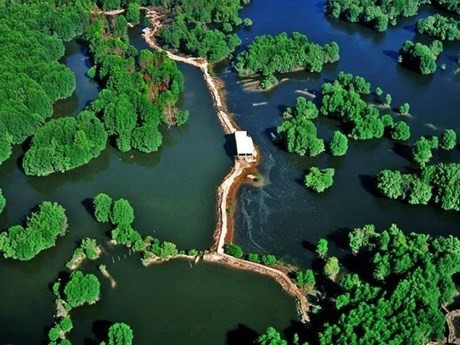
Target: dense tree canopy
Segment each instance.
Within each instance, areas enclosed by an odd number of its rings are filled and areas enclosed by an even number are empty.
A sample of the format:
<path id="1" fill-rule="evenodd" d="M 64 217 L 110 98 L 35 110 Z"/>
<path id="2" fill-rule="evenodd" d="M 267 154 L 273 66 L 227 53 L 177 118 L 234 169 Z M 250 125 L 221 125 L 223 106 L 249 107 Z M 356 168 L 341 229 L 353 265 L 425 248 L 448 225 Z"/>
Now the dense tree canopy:
<path id="1" fill-rule="evenodd" d="M 56 203 L 48 202 L 42 202 L 39 206 L 37 211 L 32 213 L 30 217 L 28 217 L 25 228 L 20 225 L 11 226 L 7 231 L 0 233 L 0 250 L 5 258 L 12 258 L 22 261 L 26 261 L 30 260 L 43 250 L 47 249 L 55 245 L 57 237 L 65 234 L 68 226 L 67 218 L 63 207 Z"/>
<path id="2" fill-rule="evenodd" d="M 447 151 L 449 150 L 453 150 L 457 145 L 457 136 L 456 132 L 452 129 L 446 129 L 443 133 L 441 137 L 440 144 L 440 148 Z"/>
<path id="3" fill-rule="evenodd" d="M 389 25 L 396 25 L 398 17 L 408 17 L 416 15 L 419 9 L 421 4 L 431 3 L 446 10 L 460 13 L 460 6 L 458 1 L 446 0 L 411 0 L 397 1 L 375 0 L 327 0 L 326 5 L 326 11 L 329 16 L 333 18 L 340 18 L 353 23 L 361 23 L 370 27 L 378 31 L 386 31 Z M 430 20 L 422 20 L 424 26 L 435 31 L 442 30 L 450 30 L 444 27 L 444 22 L 438 20 L 434 21 Z"/>
<path id="4" fill-rule="evenodd" d="M 2 53 L 0 57 L 0 73 L 2 82 L 0 88 L 0 163 L 11 155 L 11 145 L 21 143 L 35 132 L 53 112 L 52 103 L 61 98 L 69 97 L 75 89 L 76 82 L 73 73 L 66 67 L 57 61 L 65 54 L 62 40 L 69 41 L 82 31 L 89 18 L 89 13 L 91 6 L 91 0 L 63 1 L 46 0 L 29 2 L 11 1 L 0 1 L 0 44 L 2 48 Z"/>
<path id="5" fill-rule="evenodd" d="M 379 191 L 388 198 L 404 200 L 411 204 L 426 204 L 431 201 L 438 205 L 445 210 L 460 210 L 460 164 L 456 163 L 447 164 L 441 163 L 440 164 L 429 166 L 422 168 L 419 172 L 411 174 L 410 173 L 404 174 L 398 171 L 384 170 L 378 174 L 377 185 Z"/>
<path id="6" fill-rule="evenodd" d="M 402 121 L 398 121 L 392 126 L 391 131 L 391 137 L 393 140 L 404 141 L 405 141 L 409 139 L 411 134 L 410 132 L 410 128 L 406 123 Z"/>
<path id="7" fill-rule="evenodd" d="M 326 324 L 319 337 L 319 345 L 386 344 L 406 344 L 413 345 L 426 344 L 431 340 L 439 340 L 444 336 L 445 320 L 440 305 L 452 302 L 457 290 L 451 276 L 459 271 L 460 263 L 460 241 L 452 236 L 432 239 L 427 235 L 415 234 L 406 235 L 394 225 L 384 232 L 373 231 L 373 227 L 369 227 L 370 231 L 356 230 L 355 243 L 353 247 L 355 252 L 362 252 L 362 275 L 347 273 L 340 282 L 341 293 L 336 299 L 336 309 L 340 312 L 338 320 L 332 320 Z M 356 238 L 361 238 L 361 243 L 357 246 Z M 375 278 L 366 281 L 370 275 Z"/>
<path id="8" fill-rule="evenodd" d="M 111 213 L 112 205 L 113 202 L 111 197 L 108 195 L 104 193 L 99 193 L 93 200 L 94 213 L 95 217 L 98 222 L 107 222 L 109 221 L 109 217 Z"/>
<path id="9" fill-rule="evenodd" d="M 453 18 L 445 17 L 439 14 L 435 14 L 426 18 L 418 20 L 417 23 L 417 31 L 420 33 L 429 35 L 437 39 L 442 40 L 456 40 L 460 39 L 460 22 Z"/>
<path id="10" fill-rule="evenodd" d="M 423 44 L 418 42 L 417 43 L 407 40 L 403 45 L 399 52 L 401 57 L 401 64 L 418 72 L 422 74 L 429 74 L 434 73 L 437 67 L 436 61 L 443 49 L 441 41 L 433 41 L 431 45 L 429 46 Z"/>
<path id="11" fill-rule="evenodd" d="M 116 323 L 109 327 L 108 336 L 108 345 L 132 345 L 134 336 L 133 337 L 133 332 L 129 325 L 122 323 Z"/>
<path id="12" fill-rule="evenodd" d="M 313 102 L 307 100 L 303 97 L 298 97 L 294 107 L 288 107 L 283 114 L 283 122 L 277 127 L 277 131 L 283 144 L 288 151 L 302 155 L 315 156 L 323 152 L 325 149 L 324 141 L 317 137 L 317 130 L 315 125 L 311 120 L 317 117 L 319 112 L 316 106 Z"/>
<path id="13" fill-rule="evenodd" d="M 269 327 L 265 332 L 265 333 L 258 337 L 256 343 L 260 345 L 288 345 L 288 343 L 286 340 L 282 339 L 281 335 L 277 330 L 272 327 Z"/>
<path id="14" fill-rule="evenodd" d="M 333 168 L 321 169 L 316 168 L 318 167 L 312 167 L 309 172 L 305 177 L 305 186 L 310 189 L 318 193 L 320 193 L 331 187 L 333 184 L 333 179 L 335 171 Z"/>
<path id="15" fill-rule="evenodd" d="M 4 196 L 3 195 L 2 189 L 0 189 L 0 214 L 2 213 L 6 205 L 6 200 Z"/>
<path id="16" fill-rule="evenodd" d="M 233 33 L 234 28 L 240 26 L 243 21 L 239 16 L 239 12 L 242 8 L 242 4 L 246 4 L 250 1 L 234 0 L 179 0 L 175 1 L 156 1 L 163 6 L 172 11 L 172 23 L 161 30 L 160 35 L 162 42 L 166 47 L 179 50 L 191 55 L 205 57 L 211 62 L 216 62 L 228 56 L 241 42 L 237 35 Z"/>
<path id="17" fill-rule="evenodd" d="M 335 118 L 347 124 L 348 134 L 349 137 L 356 140 L 367 140 L 383 137 L 385 128 L 384 118 L 380 113 L 378 108 L 366 102 L 365 97 L 371 93 L 371 85 L 362 77 L 340 72 L 336 80 L 332 83 L 324 83 L 322 87 L 322 96 L 320 112 L 322 115 Z"/>
<path id="18" fill-rule="evenodd" d="M 286 33 L 282 33 L 276 36 L 265 35 L 256 37 L 253 43 L 244 51 L 237 56 L 235 68 L 240 75 L 260 74 L 266 78 L 272 78 L 274 73 L 283 73 L 292 71 L 298 69 L 304 69 L 310 72 L 321 72 L 324 64 L 336 62 L 340 58 L 338 45 L 334 42 L 326 44 L 322 46 L 313 42 L 310 42 L 306 36 L 296 32 L 290 36 Z"/>
<path id="19" fill-rule="evenodd" d="M 330 152 L 333 156 L 341 156 L 345 155 L 348 149 L 348 139 L 344 134 L 339 131 L 334 131 L 333 135 L 329 144 L 329 148 Z"/>
<path id="20" fill-rule="evenodd" d="M 91 107 L 102 119 L 109 136 L 113 136 L 118 149 L 123 152 L 129 151 L 133 148 L 146 153 L 157 151 L 162 142 L 162 135 L 158 128 L 160 123 L 171 125 L 184 123 L 186 119 L 178 109 L 176 105 L 183 90 L 184 79 L 175 62 L 168 58 L 165 53 L 143 50 L 139 52 L 130 44 L 126 32 L 128 23 L 121 15 L 111 20 L 104 17 L 95 20 L 87 29 L 85 35 L 89 43 L 92 55 L 97 68 L 93 75 L 106 86 Z"/>
<path id="21" fill-rule="evenodd" d="M 97 277 L 93 274 L 85 274 L 80 271 L 76 271 L 71 274 L 69 282 L 65 286 L 64 290 L 65 298 L 66 302 L 73 308 L 86 304 L 91 304 L 95 303 L 99 299 L 100 293 L 100 283 Z"/>
<path id="22" fill-rule="evenodd" d="M 30 149 L 26 152 L 23 162 L 24 171 L 28 175 L 45 176 L 55 172 L 63 172 L 88 163 L 92 159 L 98 156 L 105 149 L 107 140 L 107 134 L 101 121 L 91 111 L 82 111 L 75 120 L 75 118 L 69 117 L 61 118 L 47 122 L 44 126 L 38 129 L 33 138 Z"/>

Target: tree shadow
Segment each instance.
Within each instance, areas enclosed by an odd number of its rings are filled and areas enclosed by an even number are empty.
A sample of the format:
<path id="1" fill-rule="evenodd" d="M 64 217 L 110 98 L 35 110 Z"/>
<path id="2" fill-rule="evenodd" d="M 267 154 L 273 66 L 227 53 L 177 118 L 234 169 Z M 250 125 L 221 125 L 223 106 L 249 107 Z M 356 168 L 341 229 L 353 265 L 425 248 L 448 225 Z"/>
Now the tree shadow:
<path id="1" fill-rule="evenodd" d="M 384 55 L 388 56 L 389 57 L 393 60 L 397 62 L 398 62 L 399 56 L 399 52 L 398 52 L 391 50 L 383 50 Z"/>
<path id="2" fill-rule="evenodd" d="M 316 249 L 316 244 L 307 240 L 305 240 L 301 242 L 303 248 L 304 248 L 308 251 L 312 253 L 315 253 Z"/>
<path id="3" fill-rule="evenodd" d="M 97 340 L 97 344 L 107 339 L 109 329 L 113 324 L 113 322 L 106 320 L 98 320 L 93 323 L 93 325 L 92 330 L 95 335 Z"/>
<path id="4" fill-rule="evenodd" d="M 369 193 L 376 197 L 380 197 L 380 194 L 377 188 L 377 180 L 376 176 L 368 175 L 360 175 L 359 177 L 362 187 Z"/>
<path id="5" fill-rule="evenodd" d="M 349 240 L 348 239 L 348 234 L 352 231 L 350 230 L 352 229 L 344 227 L 346 228 L 340 228 L 334 231 L 327 235 L 327 240 L 334 243 L 337 247 L 341 249 L 346 250 L 348 249 Z"/>
<path id="6" fill-rule="evenodd" d="M 401 28 L 404 30 L 415 34 L 417 33 L 416 29 L 416 25 L 412 24 L 408 25 L 406 25 Z"/>
<path id="7" fill-rule="evenodd" d="M 409 161 L 411 161 L 412 156 L 412 152 L 411 147 L 406 144 L 396 142 L 393 147 L 392 150 L 394 153 L 405 159 Z"/>
<path id="8" fill-rule="evenodd" d="M 283 104 L 281 104 L 277 106 L 276 108 L 278 111 L 281 118 L 283 114 L 283 113 L 290 107 Z"/>
<path id="9" fill-rule="evenodd" d="M 94 216 L 95 208 L 94 210 L 93 199 L 91 198 L 85 198 L 81 203 L 82 205 L 85 209 L 92 217 L 95 221 L 96 219 Z"/>
<path id="10" fill-rule="evenodd" d="M 316 3 L 315 6 L 317 9 L 319 13 L 325 13 L 325 5 L 324 1 L 320 1 Z"/>
<path id="11" fill-rule="evenodd" d="M 242 324 L 238 324 L 237 328 L 227 332 L 227 336 L 226 345 L 249 345 L 254 344 L 256 340 L 259 335 L 256 331 Z"/>
<path id="12" fill-rule="evenodd" d="M 458 57 L 454 55 L 446 54 L 445 57 L 450 61 L 457 63 L 458 61 Z"/>

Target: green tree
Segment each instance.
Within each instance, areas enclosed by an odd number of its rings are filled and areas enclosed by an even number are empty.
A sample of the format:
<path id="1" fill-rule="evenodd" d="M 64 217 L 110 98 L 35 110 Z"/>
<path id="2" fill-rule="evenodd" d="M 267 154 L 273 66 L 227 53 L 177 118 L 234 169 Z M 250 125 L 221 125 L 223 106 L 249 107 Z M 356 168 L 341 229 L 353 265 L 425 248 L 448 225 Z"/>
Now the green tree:
<path id="1" fill-rule="evenodd" d="M 324 140 L 317 138 L 317 129 L 313 122 L 304 117 L 295 117 L 290 119 L 286 119 L 278 126 L 277 131 L 280 135 L 288 151 L 301 155 L 316 156 L 324 151 Z"/>
<path id="2" fill-rule="evenodd" d="M 50 341 L 57 341 L 55 340 L 59 339 L 60 330 L 59 326 L 55 326 L 50 329 L 48 333 L 48 337 Z"/>
<path id="3" fill-rule="evenodd" d="M 328 241 L 325 239 L 321 238 L 318 242 L 316 246 L 316 253 L 319 257 L 324 258 L 327 256 L 328 248 Z"/>
<path id="4" fill-rule="evenodd" d="M 28 217 L 26 227 L 19 225 L 12 226 L 7 231 L 0 233 L 0 250 L 5 258 L 11 258 L 23 261 L 27 261 L 32 259 L 42 251 L 55 245 L 57 237 L 65 235 L 68 225 L 68 221 L 63 207 L 57 203 L 47 202 L 43 202 L 38 206 L 38 211 L 34 212 Z"/>
<path id="5" fill-rule="evenodd" d="M 95 217 L 98 222 L 108 222 L 111 211 L 113 201 L 111 197 L 104 193 L 99 193 L 93 200 L 94 213 Z"/>
<path id="6" fill-rule="evenodd" d="M 385 100 L 384 104 L 387 106 L 391 106 L 392 100 L 392 96 L 390 94 L 386 94 L 385 96 Z"/>
<path id="7" fill-rule="evenodd" d="M 59 323 L 60 328 L 62 331 L 67 333 L 73 329 L 73 324 L 71 319 L 69 318 L 71 317 L 65 317 L 61 319 Z"/>
<path id="8" fill-rule="evenodd" d="M 257 342 L 257 344 L 262 345 L 288 345 L 287 341 L 281 338 L 281 334 L 274 328 L 273 327 L 269 327 L 265 332 L 265 333 L 258 337 Z"/>
<path id="9" fill-rule="evenodd" d="M 333 183 L 333 179 L 335 171 L 333 168 L 329 168 L 320 170 L 316 167 L 312 167 L 309 172 L 305 177 L 305 186 L 310 189 L 318 193 L 320 193 L 331 187 Z"/>
<path id="10" fill-rule="evenodd" d="M 86 239 L 83 239 L 81 244 L 80 247 L 82 249 L 86 256 L 89 260 L 93 260 L 97 258 L 97 241 L 94 239 L 88 238 L 84 238 Z"/>
<path id="11" fill-rule="evenodd" d="M 397 121 L 393 126 L 391 130 L 391 137 L 393 140 L 404 141 L 408 140 L 409 139 L 411 134 L 410 132 L 410 128 L 406 123 L 402 121 Z"/>
<path id="12" fill-rule="evenodd" d="M 131 143 L 132 147 L 133 147 L 141 152 L 148 153 L 154 152 L 158 150 L 162 143 L 163 137 L 162 135 L 156 126 L 148 125 L 135 128 L 132 133 Z"/>
<path id="13" fill-rule="evenodd" d="M 124 323 L 115 323 L 109 328 L 108 335 L 108 345 L 132 345 L 134 336 L 131 327 Z"/>
<path id="14" fill-rule="evenodd" d="M 128 4 L 128 6 L 126 14 L 126 18 L 128 21 L 129 22 L 135 25 L 140 23 L 140 12 L 139 5 L 137 2 L 133 2 L 133 3 Z"/>
<path id="15" fill-rule="evenodd" d="M 409 114 L 410 109 L 410 105 L 407 103 L 405 103 L 400 106 L 399 111 L 402 115 L 406 115 Z"/>
<path id="16" fill-rule="evenodd" d="M 276 256 L 272 255 L 268 254 L 270 255 L 263 255 L 262 258 L 262 263 L 265 265 L 273 265 L 277 263 L 277 259 Z"/>
<path id="17" fill-rule="evenodd" d="M 331 139 L 329 146 L 330 151 L 333 156 L 341 156 L 345 155 L 348 149 L 348 138 L 343 134 L 339 131 L 335 131 Z"/>
<path id="18" fill-rule="evenodd" d="M 6 205 L 6 200 L 4 196 L 3 197 L 3 192 L 1 188 L 0 191 L 0 214 L 2 213 Z"/>
<path id="19" fill-rule="evenodd" d="M 457 144 L 457 137 L 456 132 L 452 129 L 446 129 L 443 133 L 441 138 L 440 147 L 444 150 L 451 150 L 455 148 Z M 1 211 L 1 207 L 0 205 L 0 209 Z"/>
<path id="20" fill-rule="evenodd" d="M 302 271 L 297 271 L 296 274 L 296 284 L 303 288 L 311 290 L 313 289 L 316 283 L 316 281 L 313 270 L 309 269 L 308 270 Z"/>
<path id="21" fill-rule="evenodd" d="M 405 188 L 402 175 L 399 171 L 383 170 L 378 174 L 377 179 L 377 187 L 380 192 L 387 197 L 393 199 L 397 199 L 405 195 Z"/>
<path id="22" fill-rule="evenodd" d="M 131 224 L 134 220 L 134 211 L 132 207 L 129 202 L 125 199 L 119 199 L 113 203 L 112 211 L 110 215 L 110 219 L 113 225 L 127 225 Z"/>
<path id="23" fill-rule="evenodd" d="M 379 87 L 377 87 L 375 91 L 375 92 L 377 96 L 381 96 L 383 94 L 383 90 Z"/>
<path id="24" fill-rule="evenodd" d="M 420 137 L 415 143 L 412 149 L 412 157 L 414 161 L 418 164 L 423 167 L 429 161 L 432 156 L 432 152 L 431 151 L 432 147 L 432 143 L 427 139 L 424 137 Z"/>
<path id="25" fill-rule="evenodd" d="M 224 246 L 225 253 L 237 258 L 242 258 L 244 255 L 243 249 L 238 245 L 229 243 Z"/>
<path id="26" fill-rule="evenodd" d="M 329 277 L 333 279 L 339 272 L 340 271 L 340 267 L 338 259 L 335 257 L 331 257 L 327 259 L 324 268 L 324 274 Z"/>
<path id="27" fill-rule="evenodd" d="M 248 256 L 248 260 L 255 263 L 260 263 L 260 258 L 259 254 L 253 253 L 249 253 Z"/>
<path id="28" fill-rule="evenodd" d="M 70 277 L 70 281 L 66 285 L 64 289 L 65 298 L 68 304 L 73 308 L 86 304 L 92 304 L 96 302 L 99 298 L 100 294 L 100 284 L 96 276 L 92 274 L 85 274 L 80 271 L 74 271 Z"/>

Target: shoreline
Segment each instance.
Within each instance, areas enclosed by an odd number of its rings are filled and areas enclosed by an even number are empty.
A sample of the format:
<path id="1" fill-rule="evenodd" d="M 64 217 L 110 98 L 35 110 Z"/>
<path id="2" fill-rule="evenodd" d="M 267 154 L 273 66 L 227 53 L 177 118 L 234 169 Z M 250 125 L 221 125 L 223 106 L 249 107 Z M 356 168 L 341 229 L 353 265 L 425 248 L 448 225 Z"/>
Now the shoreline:
<path id="1" fill-rule="evenodd" d="M 260 160 L 260 153 L 256 150 L 255 160 L 249 162 L 235 158 L 231 169 L 217 189 L 217 224 L 213 235 L 214 243 L 209 252 L 203 255 L 203 261 L 219 263 L 234 268 L 247 270 L 272 277 L 279 283 L 284 291 L 296 299 L 298 313 L 302 323 L 308 322 L 309 303 L 305 295 L 286 273 L 278 269 L 232 257 L 224 253 L 224 246 L 233 236 L 233 210 L 228 209 L 230 203 L 235 200 L 237 191 L 249 173 L 254 171 Z M 212 67 L 205 59 L 179 56 L 161 48 L 155 41 L 155 33 L 161 25 L 156 10 L 146 9 L 146 17 L 151 19 L 153 29 L 146 28 L 142 35 L 150 48 L 160 51 L 165 52 L 170 59 L 194 66 L 201 70 L 208 89 L 211 95 L 218 119 L 225 134 L 231 134 L 239 129 L 228 111 L 222 91 L 219 87 L 222 83 L 219 79 L 211 76 L 208 69 Z"/>

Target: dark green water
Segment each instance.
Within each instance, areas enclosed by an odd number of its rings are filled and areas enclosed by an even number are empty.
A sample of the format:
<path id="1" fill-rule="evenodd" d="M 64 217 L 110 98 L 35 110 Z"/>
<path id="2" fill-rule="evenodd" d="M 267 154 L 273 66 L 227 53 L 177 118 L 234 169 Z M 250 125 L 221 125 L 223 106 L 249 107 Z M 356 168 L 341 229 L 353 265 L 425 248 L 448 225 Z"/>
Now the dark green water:
<path id="1" fill-rule="evenodd" d="M 33 207 L 44 199 L 63 203 L 69 217 L 70 231 L 57 245 L 28 263 L 0 260 L 2 304 L 0 308 L 0 344 L 37 344 L 45 338 L 45 328 L 52 323 L 54 310 L 53 299 L 49 286 L 63 269 L 78 240 L 90 236 L 104 243 L 105 252 L 100 262 L 84 264 L 83 270 L 96 272 L 98 263 L 104 262 L 119 285 L 113 290 L 107 280 L 99 274 L 102 284 L 102 294 L 100 303 L 75 310 L 72 315 L 75 325 L 70 337 L 74 344 L 91 344 L 112 321 L 124 321 L 133 326 L 136 344 L 241 344 L 270 325 L 286 330 L 296 318 L 294 304 L 275 282 L 265 277 L 212 265 L 200 264 L 192 268 L 185 260 L 145 268 L 125 250 L 108 246 L 106 233 L 110 229 L 95 222 L 87 211 L 88 200 L 101 191 L 130 199 L 136 210 L 135 226 L 140 232 L 176 242 L 181 247 L 203 249 L 209 247 L 215 223 L 215 189 L 232 163 L 225 150 L 226 142 L 215 115 L 210 96 L 199 72 L 181 64 L 186 81 L 183 106 L 191 111 L 190 122 L 182 128 L 165 131 L 165 143 L 160 152 L 149 155 L 137 153 L 120 154 L 110 147 L 89 165 L 68 173 L 44 178 L 28 178 L 20 170 L 22 150 L 17 147 L 13 157 L 0 167 L 0 183 L 8 202 L 7 210 L 0 217 L 0 229 L 22 222 Z M 289 154 L 274 145 L 270 135 L 280 121 L 280 108 L 291 105 L 302 89 L 318 91 L 323 82 L 333 79 L 340 70 L 362 75 L 373 84 L 392 94 L 395 107 L 408 100 L 413 117 L 406 119 L 413 129 L 413 136 L 440 134 L 443 129 L 450 128 L 460 131 L 457 96 L 460 90 L 460 77 L 455 74 L 455 57 L 460 47 L 459 43 L 448 43 L 439 63 L 446 63 L 447 69 L 428 77 L 418 75 L 396 64 L 397 52 L 405 39 L 427 39 L 414 34 L 415 17 L 407 19 L 385 33 L 377 33 L 365 27 L 327 19 L 322 12 L 323 1 L 267 0 L 254 2 L 242 13 L 253 20 L 253 28 L 239 32 L 245 45 L 258 34 L 300 31 L 321 44 L 334 40 L 341 46 L 341 61 L 325 68 L 322 74 L 297 73 L 289 75 L 290 79 L 268 93 L 244 92 L 234 73 L 225 66 L 218 72 L 226 84 L 229 107 L 241 127 L 249 131 L 262 153 L 261 172 L 265 175 L 267 184 L 262 190 L 245 185 L 240 191 L 236 217 L 237 241 L 247 249 L 274 253 L 290 262 L 307 264 L 313 255 L 307 249 L 322 236 L 336 244 L 335 252 L 341 253 L 347 229 L 369 223 L 384 227 L 396 222 L 407 230 L 438 234 L 458 234 L 459 214 L 430 207 L 416 207 L 374 196 L 371 177 L 384 168 L 402 169 L 410 166 L 404 147 L 398 147 L 388 140 L 352 143 L 347 157 L 335 158 L 325 154 L 317 158 L 304 158 Z M 77 74 L 77 93 L 55 105 L 55 116 L 75 115 L 98 94 L 98 87 L 85 76 L 89 64 L 79 45 L 75 42 L 68 44 L 65 62 Z M 301 184 L 305 170 L 313 165 L 336 168 L 335 185 L 328 192 L 318 195 L 306 191 Z M 338 124 L 326 119 L 318 119 L 320 134 L 327 140 Z M 460 154 L 456 151 L 436 157 L 443 161 L 458 161 Z M 145 46 L 133 29 L 130 34 L 134 44 L 140 48 Z M 420 16 L 426 16 L 431 10 L 426 8 Z M 252 106 L 263 101 L 266 105 Z"/>
<path id="2" fill-rule="evenodd" d="M 216 266 L 201 264 L 191 269 L 187 262 L 177 262 L 145 269 L 137 258 L 123 259 L 128 251 L 109 247 L 106 243 L 109 228 L 95 222 L 87 210 L 89 200 L 101 191 L 130 200 L 135 209 L 136 215 L 134 226 L 144 235 L 151 234 L 161 239 L 175 242 L 181 248 L 207 249 L 212 243 L 212 235 L 215 225 L 215 190 L 232 163 L 224 148 L 226 141 L 213 109 L 211 98 L 199 71 L 188 66 L 180 65 L 186 80 L 182 106 L 190 110 L 190 120 L 186 126 L 164 130 L 164 144 L 159 152 L 148 155 L 135 152 L 122 154 L 110 147 L 99 157 L 88 165 L 67 173 L 43 178 L 26 177 L 20 168 L 23 150 L 16 146 L 14 156 L 0 167 L 0 185 L 7 200 L 7 208 L 0 217 L 0 230 L 22 222 L 34 207 L 43 200 L 57 201 L 66 208 L 70 226 L 69 233 L 57 241 L 57 246 L 42 253 L 30 262 L 23 263 L 0 259 L 0 270 L 2 303 L 0 307 L 0 344 L 39 344 L 46 336 L 46 328 L 52 324 L 54 311 L 53 297 L 49 286 L 65 268 L 65 262 L 69 260 L 78 241 L 85 237 L 92 237 L 104 244 L 105 253 L 102 260 L 117 280 L 119 286 L 112 291 L 102 276 L 102 300 L 96 305 L 75 311 L 74 344 L 84 344 L 83 339 L 95 337 L 92 329 L 100 330 L 104 320 L 129 322 L 134 330 L 137 344 L 201 344 L 238 343 L 234 336 L 254 335 L 250 330 L 261 332 L 271 324 L 285 330 L 296 317 L 294 301 L 282 292 L 280 287 L 272 280 L 255 274 L 242 273 Z M 56 116 L 74 115 L 97 96 L 97 86 L 85 76 L 88 65 L 85 54 L 76 42 L 70 42 L 64 60 L 77 76 L 77 91 L 72 97 L 55 105 Z M 84 270 L 95 270 L 98 263 L 83 266 Z"/>
<path id="3" fill-rule="evenodd" d="M 319 93 L 322 83 L 334 79 L 341 70 L 364 76 L 374 87 L 379 86 L 393 95 L 393 105 L 398 106 L 406 101 L 410 103 L 412 117 L 403 117 L 411 126 L 413 139 L 421 135 L 439 135 L 446 127 L 460 131 L 459 113 L 460 75 L 455 74 L 456 65 L 455 60 L 460 47 L 459 42 L 447 43 L 439 62 L 447 65 L 446 71 L 438 70 L 433 76 L 422 76 L 396 64 L 397 52 L 406 39 L 430 41 L 414 32 L 415 18 L 409 18 L 382 34 L 362 26 L 327 19 L 323 12 L 324 1 L 268 0 L 261 2 L 254 1 L 242 14 L 253 19 L 253 27 L 240 33 L 244 44 L 249 44 L 256 35 L 297 31 L 307 35 L 310 39 L 322 44 L 335 40 L 341 47 L 341 59 L 337 64 L 326 66 L 322 74 L 296 73 L 288 75 L 290 80 L 265 93 L 244 91 L 234 74 L 225 67 L 219 74 L 225 80 L 230 110 L 234 112 L 239 125 L 252 135 L 262 154 L 261 170 L 268 184 L 262 190 L 247 185 L 240 190 L 236 215 L 237 241 L 250 251 L 272 252 L 290 262 L 307 265 L 314 255 L 307 249 L 321 237 L 326 237 L 339 248 L 332 249 L 339 255 L 345 243 L 347 230 L 373 222 L 381 229 L 395 222 L 406 230 L 428 233 L 435 235 L 459 234 L 460 214 L 431 207 L 416 207 L 375 196 L 372 178 L 383 168 L 402 169 L 411 166 L 407 156 L 407 147 L 398 146 L 388 140 L 352 143 L 346 157 L 334 158 L 326 153 L 317 158 L 300 157 L 286 152 L 274 145 L 270 136 L 280 121 L 280 109 L 292 105 L 299 95 L 296 91 L 306 89 Z M 307 191 L 302 182 L 306 170 L 313 165 L 336 168 L 335 185 L 328 191 L 320 195 Z M 320 135 L 328 141 L 337 126 L 336 122 L 322 118 L 317 121 Z M 459 150 L 449 153 L 436 153 L 434 161 L 459 161 Z M 425 8 L 417 18 L 433 13 L 430 8 Z M 265 101 L 266 105 L 252 106 Z"/>

